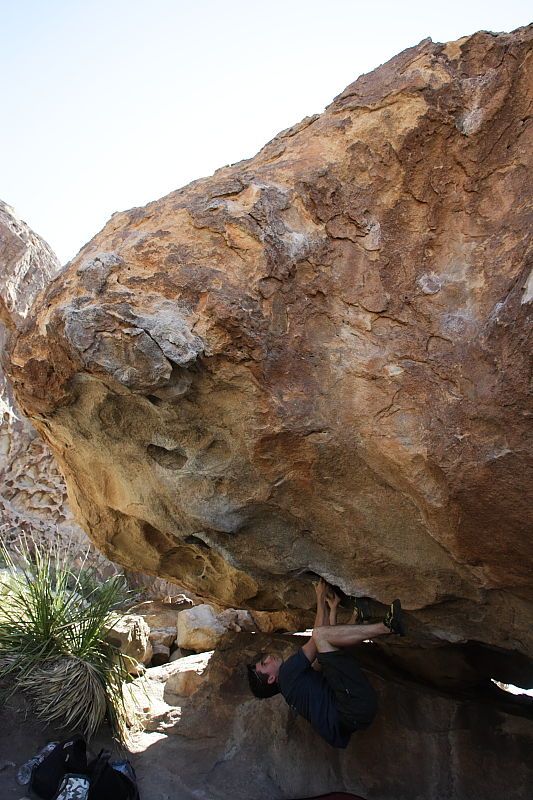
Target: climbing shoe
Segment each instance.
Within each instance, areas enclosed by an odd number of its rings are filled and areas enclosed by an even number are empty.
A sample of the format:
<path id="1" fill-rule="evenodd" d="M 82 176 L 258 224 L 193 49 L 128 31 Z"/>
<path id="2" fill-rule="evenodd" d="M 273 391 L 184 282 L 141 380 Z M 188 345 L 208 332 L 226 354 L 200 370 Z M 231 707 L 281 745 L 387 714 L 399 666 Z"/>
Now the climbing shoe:
<path id="1" fill-rule="evenodd" d="M 406 632 L 402 617 L 402 611 L 400 599 L 396 599 L 391 604 L 388 612 L 383 620 L 383 624 L 393 633 L 397 635 L 404 636 Z"/>

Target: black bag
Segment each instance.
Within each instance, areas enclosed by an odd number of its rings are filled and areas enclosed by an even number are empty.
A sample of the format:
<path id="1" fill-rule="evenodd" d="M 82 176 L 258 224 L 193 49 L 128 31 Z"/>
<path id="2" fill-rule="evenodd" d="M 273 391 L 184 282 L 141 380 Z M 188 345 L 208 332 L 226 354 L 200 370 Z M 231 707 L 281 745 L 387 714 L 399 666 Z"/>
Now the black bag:
<path id="1" fill-rule="evenodd" d="M 71 778 L 73 783 L 82 775 L 88 778 L 88 793 L 84 792 L 88 800 L 140 800 L 134 769 L 128 760 L 110 762 L 111 753 L 103 749 L 94 760 L 88 764 L 85 739 L 81 736 L 77 736 L 60 743 L 33 769 L 30 784 L 30 790 L 43 800 L 56 800 L 57 796 L 78 797 L 76 791 L 70 795 L 64 788 Z M 86 799 L 82 794 L 82 800 Z"/>
<path id="2" fill-rule="evenodd" d="M 78 735 L 68 740 L 58 743 L 52 751 L 32 771 L 30 783 L 30 789 L 43 800 L 54 800 L 64 776 L 68 773 L 87 774 L 87 764 L 86 743 L 84 738 Z"/>
<path id="3" fill-rule="evenodd" d="M 90 785 L 88 800 L 140 800 L 134 769 L 130 762 L 126 760 L 118 762 L 110 762 L 111 753 L 103 749 L 98 756 L 88 766 Z"/>

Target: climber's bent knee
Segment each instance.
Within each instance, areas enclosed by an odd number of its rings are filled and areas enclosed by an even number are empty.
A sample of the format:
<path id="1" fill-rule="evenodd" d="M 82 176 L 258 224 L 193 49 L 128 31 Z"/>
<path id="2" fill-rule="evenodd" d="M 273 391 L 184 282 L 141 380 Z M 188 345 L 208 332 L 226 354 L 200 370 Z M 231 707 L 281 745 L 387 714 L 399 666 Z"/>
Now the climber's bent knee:
<path id="1" fill-rule="evenodd" d="M 319 653 L 332 652 L 338 649 L 336 646 L 332 645 L 329 639 L 333 626 L 318 626 L 313 629 L 312 637 Z"/>

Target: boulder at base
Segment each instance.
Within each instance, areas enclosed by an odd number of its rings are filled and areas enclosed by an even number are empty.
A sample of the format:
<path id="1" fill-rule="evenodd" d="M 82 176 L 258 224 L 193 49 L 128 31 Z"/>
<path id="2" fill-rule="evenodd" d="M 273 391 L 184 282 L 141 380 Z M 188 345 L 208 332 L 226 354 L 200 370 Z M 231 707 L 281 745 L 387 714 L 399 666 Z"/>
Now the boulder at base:
<path id="1" fill-rule="evenodd" d="M 428 800 L 502 800 L 524 800 L 533 781 L 533 765 L 529 757 L 533 744 L 533 728 L 531 720 L 468 697 L 458 699 L 405 681 L 399 674 L 380 674 L 379 660 L 367 674 L 378 692 L 380 707 L 378 716 L 369 730 L 354 735 L 346 751 L 334 750 L 316 735 L 307 722 L 293 713 L 280 695 L 268 700 L 255 700 L 248 688 L 245 665 L 261 649 L 288 655 L 304 642 L 301 637 L 268 637 L 261 634 L 228 633 L 211 656 L 199 687 L 189 698 L 179 697 L 165 689 L 165 675 L 172 675 L 175 664 L 147 671 L 159 675 L 155 684 L 159 699 L 153 706 L 151 731 L 139 736 L 135 749 L 143 750 L 136 765 L 142 788 L 144 776 L 157 767 L 163 786 L 179 786 L 180 798 L 210 800 L 277 800 L 312 797 L 330 792 L 347 792 L 381 800 L 410 800 L 416 796 Z M 366 653 L 373 645 L 365 645 L 359 650 L 362 663 L 372 660 Z"/>

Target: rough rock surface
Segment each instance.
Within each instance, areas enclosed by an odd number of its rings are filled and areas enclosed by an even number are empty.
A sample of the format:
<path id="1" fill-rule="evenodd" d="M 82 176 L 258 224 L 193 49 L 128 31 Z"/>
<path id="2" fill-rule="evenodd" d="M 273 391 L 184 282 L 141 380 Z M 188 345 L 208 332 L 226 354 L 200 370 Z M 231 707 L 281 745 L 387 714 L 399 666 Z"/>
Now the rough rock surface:
<path id="1" fill-rule="evenodd" d="M 283 627 L 282 622 L 287 622 L 287 616 L 292 622 L 296 621 L 294 615 L 288 615 L 283 612 L 272 612 L 272 615 L 267 612 L 260 613 L 262 626 L 257 624 L 250 612 L 240 609 L 226 609 L 217 614 L 214 608 L 208 604 L 203 604 L 181 612 L 178 617 L 177 624 L 177 641 L 178 647 L 200 652 L 214 649 L 224 634 L 229 631 L 251 631 L 267 629 L 269 632 L 275 630 L 291 630 Z M 284 615 L 283 621 L 279 618 Z M 274 621 L 269 617 L 274 616 Z M 297 626 L 293 625 L 292 630 Z"/>
<path id="2" fill-rule="evenodd" d="M 49 287 L 24 330 L 12 338 L 9 368 L 18 400 L 53 451 L 63 471 L 77 518 L 102 550 L 121 564 L 174 580 L 222 604 L 261 610 L 308 609 L 314 599 L 308 573 L 320 573 L 345 591 L 385 602 L 398 594 L 412 613 L 411 621 L 447 641 L 477 640 L 510 651 L 531 652 L 532 551 L 526 344 L 532 296 L 528 244 L 531 222 L 528 186 L 531 27 L 507 34 L 480 33 L 445 45 L 424 41 L 347 87 L 324 112 L 281 133 L 250 160 L 224 168 L 149 205 L 116 215 Z"/>
<path id="3" fill-rule="evenodd" d="M 18 414 L 9 383 L 0 367 L 0 411 L 2 415 L 0 431 L 0 502 L 2 534 L 4 538 L 21 528 L 33 532 L 41 532 L 55 525 L 68 525 L 67 535 L 71 533 L 70 524 L 75 525 L 71 514 L 68 522 L 64 510 L 66 495 L 65 482 L 54 463 L 52 454 L 28 420 Z M 18 329 L 24 324 L 28 311 L 38 294 L 60 269 L 59 262 L 47 244 L 16 217 L 12 209 L 0 200 L 0 350 L 4 350 L 9 333 Z"/>
<path id="4" fill-rule="evenodd" d="M 148 625 L 140 615 L 132 614 L 123 614 L 113 623 L 108 632 L 108 639 L 124 654 L 140 663 L 146 665 L 150 663 L 153 653 L 153 648 L 149 637 L 150 629 Z M 135 671 L 135 665 L 131 664 L 132 670 Z"/>
<path id="5" fill-rule="evenodd" d="M 49 543 L 53 542 L 70 547 L 74 563 L 89 565 L 104 579 L 119 571 L 91 542 L 83 528 L 77 523 L 69 506 L 64 478 L 58 468 L 49 446 L 38 434 L 33 425 L 19 411 L 8 380 L 0 363 L 0 535 L 4 543 L 11 547 L 19 541 L 21 534 Z M 4 352 L 10 334 L 15 335 L 25 324 L 32 304 L 61 268 L 57 258 L 47 243 L 18 218 L 12 208 L 0 200 L 0 353 Z M 139 593 L 152 597 L 177 597 L 182 590 L 174 583 L 140 573 L 130 573 L 127 577 L 130 586 Z"/>
<path id="6" fill-rule="evenodd" d="M 217 616 L 218 621 L 223 624 L 227 631 L 231 630 L 239 632 L 242 631 L 254 631 L 261 628 L 257 625 L 250 612 L 244 610 L 231 608 L 223 611 Z M 293 626 L 282 629 L 294 631 L 297 628 Z"/>
<path id="7" fill-rule="evenodd" d="M 168 663 L 170 659 L 170 646 L 154 639 L 151 634 L 150 641 L 152 644 L 152 651 L 151 666 L 159 666 Z"/>
<path id="8" fill-rule="evenodd" d="M 264 633 L 270 633 L 286 631 L 287 632 L 295 632 L 301 625 L 301 616 L 298 612 L 286 610 L 270 612 L 254 611 L 250 613 L 257 630 Z M 347 622 L 347 619 L 342 619 L 339 613 L 339 623 Z"/>
<path id="9" fill-rule="evenodd" d="M 212 652 L 206 652 L 198 655 L 194 655 L 182 658 L 179 662 L 175 662 L 171 672 L 165 683 L 165 690 L 175 694 L 179 697 L 188 697 L 195 693 L 206 677 L 206 670 L 212 656 Z"/>
<path id="10" fill-rule="evenodd" d="M 19 328 L 27 317 L 28 312 L 37 296 L 50 282 L 60 269 L 59 261 L 47 243 L 16 216 L 12 208 L 0 200 L 0 261 L 2 268 L 0 275 L 0 320 L 8 329 Z"/>
<path id="11" fill-rule="evenodd" d="M 149 628 L 149 638 L 153 646 L 155 656 L 157 647 L 162 646 L 169 649 L 168 657 L 162 663 L 169 660 L 170 653 L 170 648 L 175 645 L 177 638 L 177 625 L 178 617 L 181 611 L 190 608 L 190 602 L 184 599 L 183 603 L 175 605 L 158 601 L 148 601 L 135 605 L 128 611 L 141 617 Z"/>

